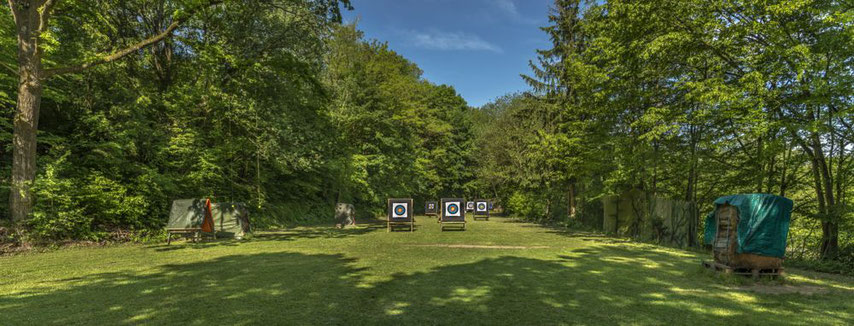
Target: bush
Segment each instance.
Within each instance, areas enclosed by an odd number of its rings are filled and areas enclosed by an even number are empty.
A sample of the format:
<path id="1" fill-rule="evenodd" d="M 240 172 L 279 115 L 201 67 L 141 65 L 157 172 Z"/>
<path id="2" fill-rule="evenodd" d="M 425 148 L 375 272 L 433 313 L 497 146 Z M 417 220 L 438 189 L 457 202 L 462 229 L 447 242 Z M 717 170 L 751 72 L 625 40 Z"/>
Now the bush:
<path id="1" fill-rule="evenodd" d="M 530 194 L 517 191 L 509 198 L 507 205 L 508 211 L 517 216 L 527 219 L 535 219 L 540 218 L 545 209 L 544 205 Z"/>
<path id="2" fill-rule="evenodd" d="M 268 204 L 260 209 L 256 207 L 250 208 L 250 220 L 253 228 L 278 228 L 301 224 L 313 224 L 325 222 L 330 222 L 334 220 L 333 205 L 320 202 L 309 203 L 291 202 L 282 204 Z M 357 206 L 357 212 L 359 211 Z"/>
<path id="3" fill-rule="evenodd" d="M 37 178 L 33 187 L 33 194 L 37 199 L 34 206 L 33 218 L 28 221 L 28 226 L 36 238 L 51 240 L 74 239 L 91 239 L 94 235 L 91 229 L 93 218 L 85 214 L 82 208 L 77 205 L 76 194 L 79 188 L 73 179 L 63 178 L 58 175 L 66 163 L 68 151 L 57 160 L 47 165 L 44 174 Z"/>
<path id="4" fill-rule="evenodd" d="M 151 238 L 147 230 L 161 228 L 167 205 L 165 201 L 166 195 L 161 191 L 156 178 L 150 174 L 144 174 L 128 182 L 111 178 L 100 172 L 84 173 L 73 177 L 62 173 L 69 170 L 72 165 L 67 160 L 70 152 L 66 151 L 62 155 L 46 164 L 45 172 L 38 175 L 33 187 L 33 194 L 36 200 L 32 219 L 25 224 L 36 240 L 79 240 L 100 241 L 105 240 L 128 241 Z"/>
<path id="5" fill-rule="evenodd" d="M 120 183 L 104 176 L 97 172 L 86 178 L 86 185 L 80 189 L 79 203 L 84 209 L 86 215 L 97 216 L 95 228 L 101 230 L 128 229 L 138 229 L 153 225 L 152 221 L 146 221 L 149 204 L 146 198 L 141 195 L 131 193 L 128 189 Z"/>

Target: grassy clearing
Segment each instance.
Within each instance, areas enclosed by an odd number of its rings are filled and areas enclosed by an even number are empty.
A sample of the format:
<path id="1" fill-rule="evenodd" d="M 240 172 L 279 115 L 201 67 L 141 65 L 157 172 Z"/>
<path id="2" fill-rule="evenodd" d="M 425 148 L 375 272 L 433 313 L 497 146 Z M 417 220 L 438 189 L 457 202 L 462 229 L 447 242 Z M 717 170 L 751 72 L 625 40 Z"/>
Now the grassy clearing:
<path id="1" fill-rule="evenodd" d="M 688 321 L 705 324 L 854 324 L 854 279 L 794 270 L 785 282 L 751 282 L 738 278 L 720 278 L 697 267 L 704 255 L 593 235 L 567 233 L 507 219 L 472 222 L 466 232 L 440 232 L 434 219 L 420 218 L 417 232 L 386 233 L 380 224 L 339 231 L 329 227 L 310 227 L 260 233 L 252 241 L 223 241 L 198 244 L 144 245 L 68 249 L 45 253 L 0 257 L 0 325 L 44 324 L 239 324 L 413 324 L 683 324 Z"/>

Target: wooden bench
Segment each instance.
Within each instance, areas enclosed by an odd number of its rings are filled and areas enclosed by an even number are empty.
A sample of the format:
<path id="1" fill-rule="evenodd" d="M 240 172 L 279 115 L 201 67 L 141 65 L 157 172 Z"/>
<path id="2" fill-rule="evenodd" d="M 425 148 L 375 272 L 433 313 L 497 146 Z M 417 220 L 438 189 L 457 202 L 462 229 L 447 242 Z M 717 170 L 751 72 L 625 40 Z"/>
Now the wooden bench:
<path id="1" fill-rule="evenodd" d="M 194 242 L 201 240 L 203 232 L 202 228 L 175 228 L 173 229 L 167 229 L 167 235 L 168 233 L 167 241 L 167 245 L 171 244 L 172 234 L 179 234 L 187 236 L 189 235 L 191 240 Z M 216 239 L 216 235 L 214 231 L 213 238 Z"/>

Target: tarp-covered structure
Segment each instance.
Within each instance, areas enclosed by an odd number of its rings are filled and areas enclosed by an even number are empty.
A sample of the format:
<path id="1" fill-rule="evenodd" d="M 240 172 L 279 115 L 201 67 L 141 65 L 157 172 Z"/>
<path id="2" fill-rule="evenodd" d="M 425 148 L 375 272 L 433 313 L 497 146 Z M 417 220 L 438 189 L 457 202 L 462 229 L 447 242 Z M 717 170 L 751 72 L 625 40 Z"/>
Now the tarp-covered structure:
<path id="1" fill-rule="evenodd" d="M 715 211 L 707 215 L 705 222 L 704 242 L 708 245 L 713 245 L 717 236 L 718 226 L 715 214 L 724 209 L 734 207 L 737 211 L 738 220 L 734 231 L 735 235 L 736 253 L 741 254 L 746 253 L 771 257 L 784 257 L 791 214 L 793 207 L 793 201 L 784 197 L 768 194 L 740 194 L 721 197 L 715 200 Z"/>
<path id="2" fill-rule="evenodd" d="M 248 209 L 241 203 L 225 202 L 212 204 L 212 215 L 217 237 L 233 237 L 241 240 L 246 234 L 251 232 Z"/>
<path id="3" fill-rule="evenodd" d="M 699 214 L 695 204 L 691 202 L 657 197 L 638 189 L 627 191 L 618 196 L 607 196 L 602 199 L 603 207 L 603 231 L 621 236 L 628 236 L 644 240 L 655 241 L 664 245 L 683 248 L 697 246 L 697 226 L 699 219 Z"/>
<path id="4" fill-rule="evenodd" d="M 201 231 L 210 233 L 214 232 L 214 223 L 211 212 L 211 203 L 209 199 L 181 199 L 173 201 L 168 222 L 166 228 L 168 230 L 197 229 L 201 229 Z"/>
<path id="5" fill-rule="evenodd" d="M 251 232 L 248 210 L 242 203 L 232 203 L 228 202 L 220 203 L 213 203 L 208 199 L 182 199 L 173 201 L 168 222 L 166 228 L 167 230 L 185 230 L 200 229 L 200 231 L 208 233 L 215 233 L 216 237 L 234 237 L 239 239 L 244 237 L 247 233 Z"/>

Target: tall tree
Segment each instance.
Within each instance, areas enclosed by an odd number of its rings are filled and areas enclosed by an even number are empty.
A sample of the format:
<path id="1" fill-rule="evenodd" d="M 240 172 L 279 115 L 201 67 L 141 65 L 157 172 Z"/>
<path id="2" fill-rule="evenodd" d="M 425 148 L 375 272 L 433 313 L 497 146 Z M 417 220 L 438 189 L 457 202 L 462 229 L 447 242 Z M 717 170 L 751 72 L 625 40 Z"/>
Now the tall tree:
<path id="1" fill-rule="evenodd" d="M 52 77 L 72 73 L 78 73 L 103 64 L 113 62 L 159 43 L 172 36 L 174 31 L 190 19 L 198 12 L 221 3 L 221 0 L 189 1 L 175 6 L 179 7 L 162 29 L 157 29 L 145 38 L 122 48 L 114 49 L 105 53 L 98 53 L 86 59 L 70 60 L 78 63 L 64 62 L 45 68 L 43 37 L 51 30 L 51 16 L 59 7 L 78 14 L 87 10 L 97 10 L 102 7 L 96 3 L 74 3 L 57 0 L 9 0 L 8 5 L 14 18 L 17 35 L 18 95 L 13 123 L 13 156 L 9 203 L 11 220 L 20 221 L 27 219 L 32 212 L 33 198 L 31 187 L 36 175 L 37 134 L 41 101 L 45 82 Z M 323 14 L 329 13 L 340 20 L 340 13 L 338 9 L 339 0 L 323 0 L 318 7 Z M 349 0 L 340 0 L 345 6 L 349 7 Z M 162 75 L 162 79 L 168 79 L 168 75 Z M 166 1 L 160 1 L 161 8 Z"/>
<path id="2" fill-rule="evenodd" d="M 15 22 L 18 42 L 17 57 L 19 81 L 17 103 L 13 126 L 13 161 L 10 188 L 10 216 L 13 221 L 26 220 L 32 211 L 33 199 L 31 188 L 36 172 L 36 152 L 39 112 L 44 84 L 46 80 L 54 76 L 82 71 L 98 65 L 115 61 L 146 47 L 153 45 L 172 35 L 173 31 L 200 9 L 221 2 L 214 1 L 188 8 L 175 15 L 171 24 L 159 33 L 127 47 L 82 63 L 61 67 L 44 68 L 42 58 L 44 49 L 41 43 L 42 36 L 50 27 L 50 19 L 58 0 L 8 0 Z"/>

